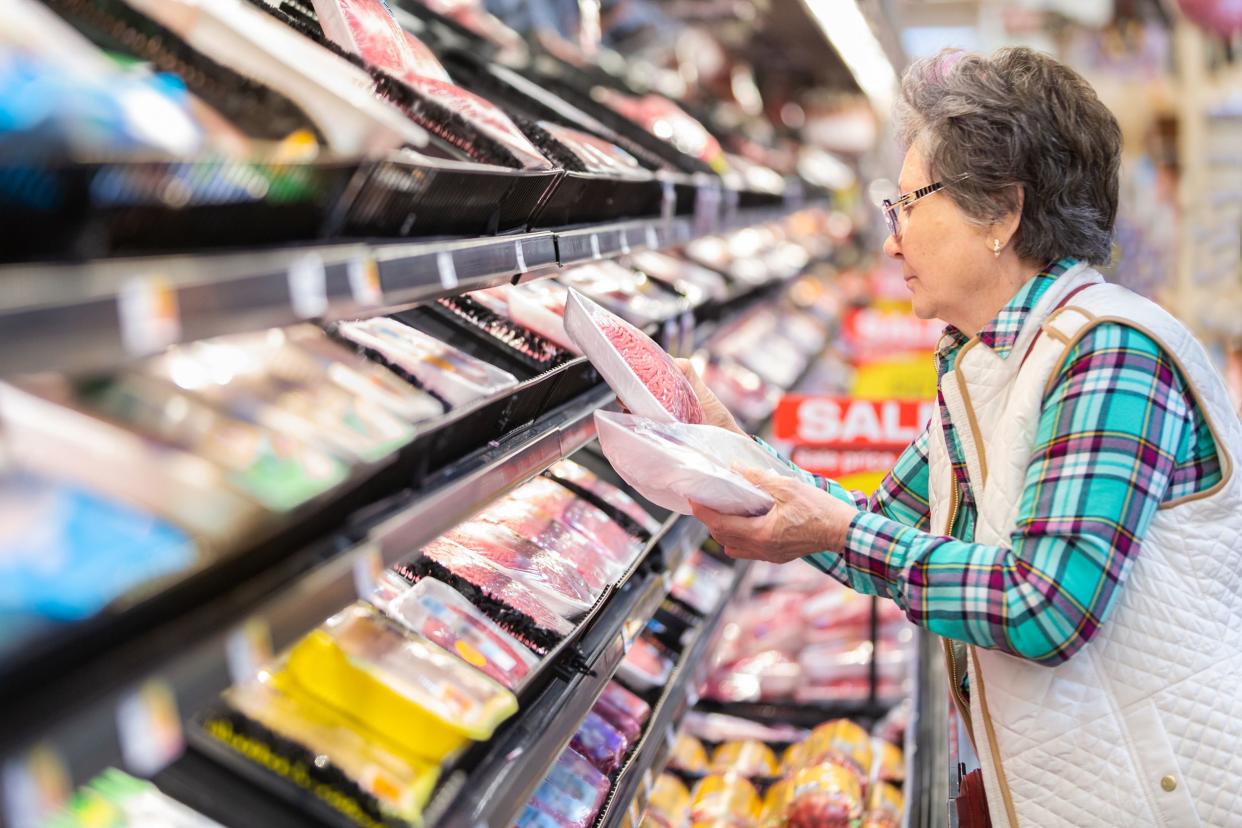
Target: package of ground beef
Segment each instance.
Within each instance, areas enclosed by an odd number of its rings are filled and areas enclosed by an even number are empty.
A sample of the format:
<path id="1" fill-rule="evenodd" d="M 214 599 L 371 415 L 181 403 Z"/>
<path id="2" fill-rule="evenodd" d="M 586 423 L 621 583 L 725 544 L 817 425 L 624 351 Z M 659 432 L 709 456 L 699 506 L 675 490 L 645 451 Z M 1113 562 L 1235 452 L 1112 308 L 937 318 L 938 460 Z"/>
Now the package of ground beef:
<path id="1" fill-rule="evenodd" d="M 668 354 L 640 330 L 571 288 L 566 306 L 565 330 L 603 377 L 623 404 L 636 415 L 660 422 L 702 423 L 703 412 L 692 386 Z"/>
<path id="2" fill-rule="evenodd" d="M 601 449 L 619 475 L 642 496 L 663 508 L 682 514 L 691 514 L 691 500 L 725 514 L 754 516 L 766 513 L 773 504 L 772 496 L 747 480 L 736 468 L 756 468 L 792 477 L 797 474 L 773 458 L 753 441 L 733 432 L 712 426 L 659 421 L 615 412 L 596 411 L 595 420 Z"/>

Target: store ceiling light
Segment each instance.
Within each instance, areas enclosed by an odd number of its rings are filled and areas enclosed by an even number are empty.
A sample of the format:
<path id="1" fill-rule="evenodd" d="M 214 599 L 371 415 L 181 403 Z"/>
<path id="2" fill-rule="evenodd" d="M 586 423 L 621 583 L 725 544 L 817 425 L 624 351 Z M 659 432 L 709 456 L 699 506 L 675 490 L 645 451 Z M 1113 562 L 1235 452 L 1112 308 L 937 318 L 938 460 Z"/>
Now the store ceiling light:
<path id="1" fill-rule="evenodd" d="M 886 115 L 892 107 L 897 79 L 893 66 L 855 0 L 802 0 L 805 5 L 849 69 L 861 89 L 870 99 L 878 114 Z"/>

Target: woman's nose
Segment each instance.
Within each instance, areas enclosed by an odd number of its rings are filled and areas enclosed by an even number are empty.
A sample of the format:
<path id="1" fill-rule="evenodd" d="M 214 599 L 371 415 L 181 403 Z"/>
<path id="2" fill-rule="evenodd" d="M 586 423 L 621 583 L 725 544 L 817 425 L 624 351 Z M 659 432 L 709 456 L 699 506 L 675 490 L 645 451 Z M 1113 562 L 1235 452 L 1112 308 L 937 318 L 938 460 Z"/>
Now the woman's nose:
<path id="1" fill-rule="evenodd" d="M 901 254 L 901 250 L 900 243 L 894 235 L 890 234 L 885 240 L 883 247 L 884 253 L 890 257 L 895 258 L 899 258 Z"/>

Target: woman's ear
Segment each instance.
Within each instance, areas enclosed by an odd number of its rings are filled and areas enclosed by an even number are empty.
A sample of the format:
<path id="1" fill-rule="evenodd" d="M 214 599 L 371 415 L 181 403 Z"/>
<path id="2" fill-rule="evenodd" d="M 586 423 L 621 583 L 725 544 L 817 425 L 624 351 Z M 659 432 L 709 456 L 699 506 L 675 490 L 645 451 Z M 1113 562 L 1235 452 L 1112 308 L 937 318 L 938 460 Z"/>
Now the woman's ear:
<path id="1" fill-rule="evenodd" d="M 1014 184 L 1013 209 L 1007 214 L 1001 217 L 992 226 L 992 237 L 1000 241 L 1002 249 L 1008 248 L 1020 225 L 1025 196 L 1024 189 L 1021 184 Z"/>

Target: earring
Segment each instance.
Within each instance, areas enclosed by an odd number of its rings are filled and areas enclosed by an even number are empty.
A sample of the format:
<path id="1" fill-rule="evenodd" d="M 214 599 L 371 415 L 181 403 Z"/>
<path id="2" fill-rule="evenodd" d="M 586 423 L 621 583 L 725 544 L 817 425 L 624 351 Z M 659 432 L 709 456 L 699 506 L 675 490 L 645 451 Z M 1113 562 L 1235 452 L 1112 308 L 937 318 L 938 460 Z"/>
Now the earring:
<path id="1" fill-rule="evenodd" d="M 1002 242 L 998 239 L 994 239 L 992 247 L 995 258 L 996 256 L 998 259 L 1002 248 Z"/>

